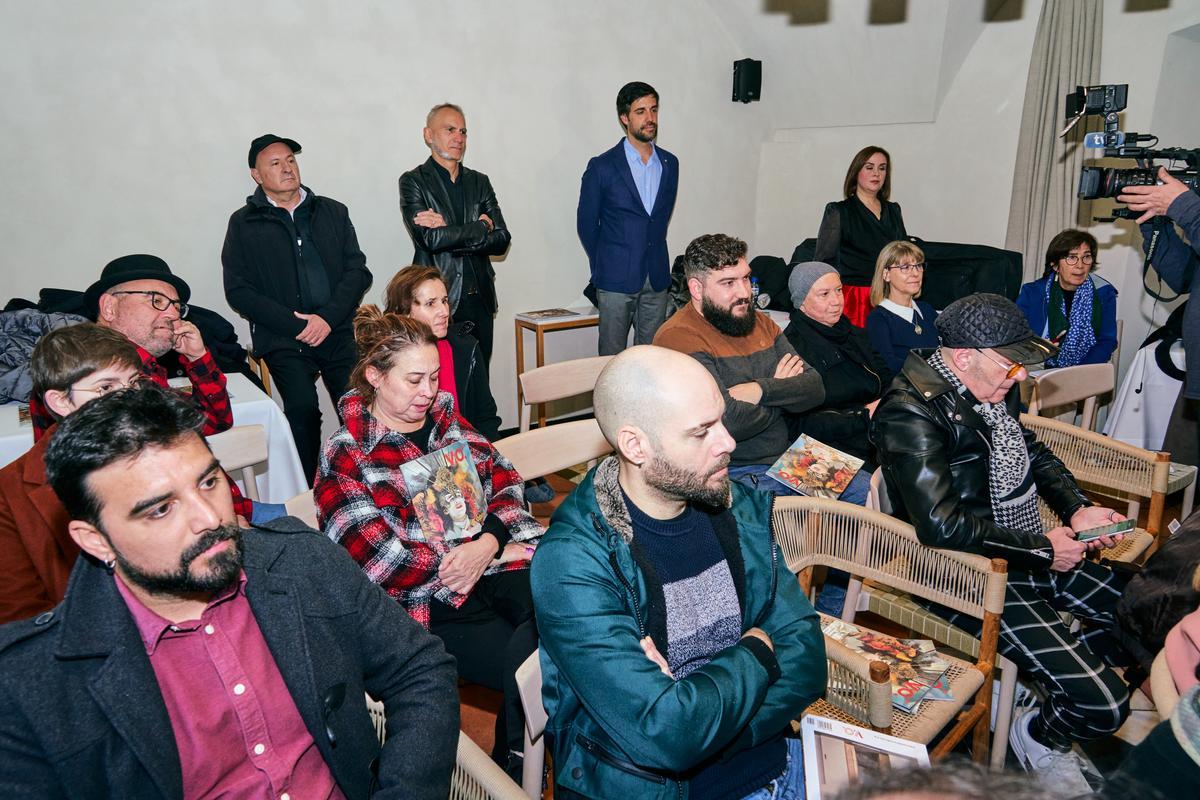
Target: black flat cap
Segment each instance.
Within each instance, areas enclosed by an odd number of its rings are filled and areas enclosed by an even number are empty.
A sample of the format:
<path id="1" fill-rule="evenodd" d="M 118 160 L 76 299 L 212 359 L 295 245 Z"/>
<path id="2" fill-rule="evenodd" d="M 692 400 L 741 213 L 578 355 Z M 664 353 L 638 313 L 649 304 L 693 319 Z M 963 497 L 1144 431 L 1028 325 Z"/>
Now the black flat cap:
<path id="1" fill-rule="evenodd" d="M 1011 301 L 999 294 L 977 293 L 954 301 L 938 315 L 935 323 L 943 346 L 960 349 L 990 348 L 1016 362 L 1027 364 L 1040 363 L 1058 353 L 1058 348 L 1050 342 L 1034 334 L 1021 310 Z"/>
<path id="2" fill-rule="evenodd" d="M 118 258 L 108 263 L 102 271 L 101 277 L 86 290 L 84 297 L 85 308 L 94 316 L 98 308 L 98 300 L 102 294 L 118 284 L 137 280 L 150 279 L 166 282 L 176 289 L 180 302 L 187 303 L 190 297 L 190 287 L 183 279 L 172 274 L 169 267 L 164 260 L 156 256 L 145 254 L 133 254 Z"/>
<path id="3" fill-rule="evenodd" d="M 273 144 L 278 143 L 282 143 L 288 146 L 295 155 L 301 153 L 301 147 L 299 143 L 292 139 L 278 136 L 274 134 L 265 134 L 251 141 L 248 157 L 248 166 L 253 169 L 256 165 L 257 155 L 263 150 Z"/>

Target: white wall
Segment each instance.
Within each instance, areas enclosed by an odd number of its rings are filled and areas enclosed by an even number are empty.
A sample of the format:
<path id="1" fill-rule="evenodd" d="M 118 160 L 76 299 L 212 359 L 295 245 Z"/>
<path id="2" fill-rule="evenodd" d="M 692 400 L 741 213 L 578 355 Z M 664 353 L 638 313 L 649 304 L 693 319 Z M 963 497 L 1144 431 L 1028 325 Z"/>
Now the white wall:
<path id="1" fill-rule="evenodd" d="M 579 179 L 588 158 L 614 145 L 622 135 L 614 114 L 615 91 L 628 80 L 646 80 L 662 93 L 661 144 L 682 160 L 680 193 L 670 233 L 672 253 L 703 231 L 753 229 L 758 144 L 768 131 L 761 106 L 730 102 L 732 61 L 744 55 L 705 2 L 651 3 L 623 0 L 589 4 L 518 0 L 497 4 L 449 0 L 439 3 L 327 3 L 314 0 L 171 3 L 75 0 L 38 4 L 7 0 L 0 9 L 0 85 L 5 86 L 0 151 L 4 295 L 34 297 L 41 286 L 85 288 L 110 259 L 131 252 L 156 252 L 190 282 L 195 302 L 229 314 L 221 284 L 219 254 L 228 216 L 253 188 L 244 160 L 250 139 L 266 131 L 296 138 L 305 148 L 299 160 L 305 185 L 347 203 L 376 281 L 367 298 L 377 301 L 388 278 L 411 259 L 412 246 L 398 217 L 397 177 L 429 156 L 419 136 L 427 108 L 446 99 L 464 105 L 470 136 L 466 164 L 490 174 L 513 236 L 513 246 L 497 269 L 500 300 L 492 386 L 506 423 L 516 425 L 512 316 L 515 311 L 573 303 L 587 280 L 587 264 L 573 227 Z"/>

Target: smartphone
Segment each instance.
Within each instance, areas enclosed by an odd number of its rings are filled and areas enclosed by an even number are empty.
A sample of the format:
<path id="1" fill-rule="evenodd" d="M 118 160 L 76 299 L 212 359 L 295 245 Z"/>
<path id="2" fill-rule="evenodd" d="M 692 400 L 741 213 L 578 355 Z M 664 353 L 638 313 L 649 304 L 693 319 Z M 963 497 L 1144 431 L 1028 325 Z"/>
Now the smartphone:
<path id="1" fill-rule="evenodd" d="M 1108 524 L 1081 531 L 1076 534 L 1076 540 L 1082 542 L 1087 542 L 1104 536 L 1128 532 L 1134 529 L 1137 521 L 1133 519 L 1127 519 L 1122 521 Z"/>

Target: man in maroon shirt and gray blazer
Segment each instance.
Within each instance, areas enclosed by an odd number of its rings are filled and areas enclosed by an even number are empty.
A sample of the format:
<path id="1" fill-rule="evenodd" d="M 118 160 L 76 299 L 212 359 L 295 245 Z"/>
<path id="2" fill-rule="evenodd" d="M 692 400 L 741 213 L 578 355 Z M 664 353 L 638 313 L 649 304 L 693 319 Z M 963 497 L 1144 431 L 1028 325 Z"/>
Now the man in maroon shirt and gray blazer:
<path id="1" fill-rule="evenodd" d="M 145 798 L 225 797 L 318 798 L 446 798 L 460 722 L 454 664 L 437 638 L 427 633 L 366 576 L 341 548 L 289 517 L 250 530 L 238 528 L 225 476 L 199 433 L 204 418 L 185 400 L 154 385 L 103 395 L 64 420 L 45 456 L 48 479 L 70 516 L 69 533 L 82 550 L 61 605 L 31 620 L 0 626 L 0 797 Z M 387 741 L 381 748 L 366 709 L 365 692 L 385 704 Z"/>

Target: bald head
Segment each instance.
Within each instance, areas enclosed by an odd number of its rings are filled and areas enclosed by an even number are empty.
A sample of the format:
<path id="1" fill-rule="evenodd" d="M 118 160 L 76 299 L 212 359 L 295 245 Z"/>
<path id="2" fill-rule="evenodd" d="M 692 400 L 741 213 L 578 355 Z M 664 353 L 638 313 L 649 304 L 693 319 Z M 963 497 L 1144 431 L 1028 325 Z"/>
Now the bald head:
<path id="1" fill-rule="evenodd" d="M 676 351 L 650 345 L 643 345 L 625 349 L 607 365 L 598 378 L 593 397 L 596 418 L 606 438 L 616 447 L 616 433 L 622 426 L 635 426 L 655 438 L 663 422 L 678 415 L 680 410 L 698 396 L 718 391 L 714 380 L 707 370 L 694 359 Z"/>

